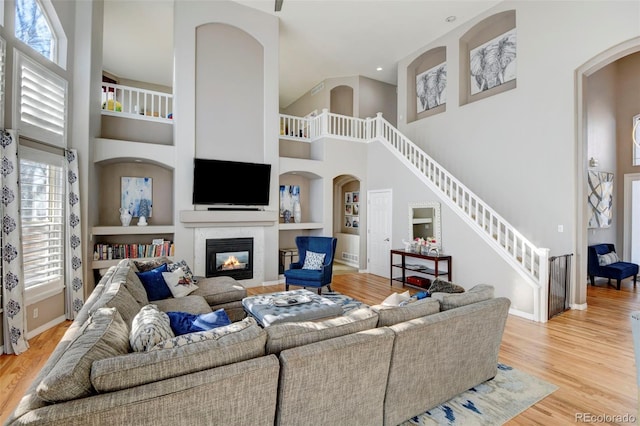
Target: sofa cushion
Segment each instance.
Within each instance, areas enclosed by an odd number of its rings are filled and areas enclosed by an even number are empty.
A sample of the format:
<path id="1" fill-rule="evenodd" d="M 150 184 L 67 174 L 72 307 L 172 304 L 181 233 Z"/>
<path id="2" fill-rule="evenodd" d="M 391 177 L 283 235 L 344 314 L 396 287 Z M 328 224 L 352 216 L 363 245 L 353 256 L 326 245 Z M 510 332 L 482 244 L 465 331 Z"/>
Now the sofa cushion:
<path id="1" fill-rule="evenodd" d="M 182 336 L 167 340 L 166 349 L 155 348 L 147 353 L 138 352 L 106 359 L 94 362 L 91 371 L 91 380 L 95 389 L 101 392 L 115 391 L 191 373 L 258 357 L 264 355 L 266 336 L 265 331 L 259 327 L 253 318 L 247 318 L 237 323 L 209 331 L 191 334 L 199 336 L 190 340 Z M 200 339 L 205 334 L 209 339 Z"/>
<path id="2" fill-rule="evenodd" d="M 95 304 L 91 312 L 95 312 L 98 308 L 105 307 L 115 307 L 118 311 L 129 328 L 130 329 L 133 319 L 140 309 L 140 306 L 129 292 L 121 281 L 112 281 Z"/>
<path id="3" fill-rule="evenodd" d="M 177 268 L 170 272 L 163 272 L 162 276 L 171 293 L 174 298 L 184 297 L 198 289 L 197 285 L 193 283 L 192 279 L 188 278 L 182 268 Z"/>
<path id="4" fill-rule="evenodd" d="M 171 261 L 166 257 L 162 256 L 151 259 L 145 260 L 130 260 L 131 264 L 135 269 L 134 272 L 144 272 L 149 271 L 156 268 L 160 266 L 164 263 L 168 264 Z"/>
<path id="5" fill-rule="evenodd" d="M 440 300 L 440 307 L 441 311 L 444 311 L 466 305 L 494 298 L 494 286 L 483 284 L 479 284 L 464 293 L 455 294 L 443 293 L 433 293 L 430 298 Z"/>
<path id="6" fill-rule="evenodd" d="M 195 278 L 191 269 L 185 260 L 180 260 L 180 261 L 168 263 L 168 271 L 171 272 L 175 271 L 176 269 L 181 268 L 185 274 L 186 278 L 195 283 L 197 282 L 197 279 Z"/>
<path id="7" fill-rule="evenodd" d="M 70 343 L 56 364 L 37 386 L 37 393 L 40 398 L 49 402 L 62 402 L 87 396 L 94 393 L 90 378 L 92 364 L 97 360 L 103 359 L 125 354 L 129 352 L 129 335 L 128 328 L 121 316 L 115 308 L 98 308 L 83 326 L 78 334 Z"/>
<path id="8" fill-rule="evenodd" d="M 127 289 L 138 303 L 141 307 L 149 304 L 149 301 L 147 293 L 142 283 L 136 273 L 133 267 L 128 264 L 124 284 Z"/>
<path id="9" fill-rule="evenodd" d="M 170 319 L 166 313 L 159 310 L 155 304 L 142 307 L 137 315 L 133 318 L 130 335 L 130 342 L 131 348 L 135 351 L 141 352 L 149 350 L 159 342 L 175 337 L 175 335 L 170 325 Z"/>
<path id="10" fill-rule="evenodd" d="M 171 298 L 162 300 L 158 300 L 153 302 L 162 312 L 169 312 L 173 311 L 178 312 L 187 312 L 193 314 L 201 314 L 210 313 L 212 310 L 210 306 L 203 297 L 191 294 L 180 298 Z"/>
<path id="11" fill-rule="evenodd" d="M 190 295 L 198 295 L 204 297 L 208 304 L 213 307 L 214 306 L 230 302 L 240 301 L 247 296 L 246 288 L 234 278 L 226 276 L 221 276 L 217 277 L 209 277 L 211 278 L 198 277 L 197 281 L 198 289 Z"/>
<path id="12" fill-rule="evenodd" d="M 320 341 L 369 329 L 375 328 L 378 321 L 378 315 L 372 310 L 368 308 L 362 308 L 351 311 L 346 315 L 329 319 L 322 321 L 306 321 L 275 324 L 266 328 L 267 332 L 267 339 L 266 350 L 267 354 L 277 354 L 286 349 Z"/>
<path id="13" fill-rule="evenodd" d="M 440 311 L 440 302 L 436 299 L 425 298 L 402 306 L 392 307 L 394 306 L 375 305 L 370 308 L 378 313 L 378 327 L 389 326 L 402 322 L 436 313 Z"/>
<path id="14" fill-rule="evenodd" d="M 172 297 L 171 292 L 162 275 L 163 272 L 167 272 L 167 264 L 163 262 L 163 264 L 153 269 L 143 272 L 138 272 L 136 273 L 146 290 L 149 301 L 152 302 L 156 300 L 160 300 Z"/>

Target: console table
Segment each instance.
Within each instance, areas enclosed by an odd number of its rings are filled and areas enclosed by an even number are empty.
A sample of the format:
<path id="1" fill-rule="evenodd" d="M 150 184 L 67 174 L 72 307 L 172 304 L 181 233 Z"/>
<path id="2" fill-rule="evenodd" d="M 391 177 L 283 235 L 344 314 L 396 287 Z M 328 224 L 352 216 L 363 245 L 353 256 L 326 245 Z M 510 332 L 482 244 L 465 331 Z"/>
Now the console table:
<path id="1" fill-rule="evenodd" d="M 451 281 L 452 259 L 451 255 L 430 255 L 408 252 L 402 249 L 398 249 L 390 251 L 390 285 L 393 286 L 393 281 L 398 281 L 407 286 L 424 290 L 425 288 L 406 282 L 406 272 L 407 270 L 435 277 L 446 275 L 448 281 Z M 414 264 L 407 263 L 407 258 L 421 259 L 421 262 Z M 399 268 L 401 271 L 401 277 L 393 277 L 394 268 Z M 400 256 L 400 263 L 394 263 L 394 257 Z M 441 263 L 446 263 L 446 270 L 441 269 Z"/>

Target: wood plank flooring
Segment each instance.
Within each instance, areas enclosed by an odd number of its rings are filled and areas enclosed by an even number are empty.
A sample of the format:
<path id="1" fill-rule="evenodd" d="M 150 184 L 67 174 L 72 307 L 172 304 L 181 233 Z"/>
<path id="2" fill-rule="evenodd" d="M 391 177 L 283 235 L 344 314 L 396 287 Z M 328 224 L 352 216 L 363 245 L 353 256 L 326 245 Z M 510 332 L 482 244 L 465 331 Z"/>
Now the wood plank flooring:
<path id="1" fill-rule="evenodd" d="M 584 311 L 566 311 L 544 325 L 510 315 L 508 319 L 499 358 L 501 362 L 557 385 L 560 389 L 511 420 L 508 425 L 566 425 L 580 423 L 578 416 L 600 416 L 598 424 L 625 424 L 623 416 L 634 416 L 633 423 L 638 414 L 638 394 L 633 346 L 631 334 L 630 313 L 640 309 L 640 286 L 634 289 L 632 283 L 625 281 L 620 291 L 606 284 L 606 280 L 593 287 L 588 285 L 588 309 Z M 29 340 L 31 349 L 21 356 L 0 355 L 0 422 L 4 422 L 70 324 L 66 322 Z M 391 289 L 387 279 L 369 274 L 346 273 L 334 276 L 332 289 L 355 298 L 369 305 L 379 303 L 393 291 L 399 292 L 406 291 L 396 283 Z M 283 290 L 283 285 L 249 288 L 250 295 Z M 416 356 L 416 365 L 427 362 Z"/>

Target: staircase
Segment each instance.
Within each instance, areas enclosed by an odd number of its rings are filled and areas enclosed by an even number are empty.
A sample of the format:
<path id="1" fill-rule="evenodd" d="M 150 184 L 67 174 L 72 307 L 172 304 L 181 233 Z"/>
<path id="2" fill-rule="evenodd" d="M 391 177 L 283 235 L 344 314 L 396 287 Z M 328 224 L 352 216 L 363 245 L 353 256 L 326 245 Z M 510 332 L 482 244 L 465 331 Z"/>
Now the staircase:
<path id="1" fill-rule="evenodd" d="M 536 247 L 503 218 L 469 189 L 383 118 L 381 112 L 374 118 L 361 119 L 333 114 L 324 109 L 318 116 L 301 118 L 288 115 L 280 115 L 280 138 L 284 139 L 311 142 L 322 137 L 328 137 L 361 142 L 379 141 L 453 210 L 497 253 L 520 274 L 532 290 L 534 298 L 534 321 L 547 322 L 547 292 L 549 249 Z"/>

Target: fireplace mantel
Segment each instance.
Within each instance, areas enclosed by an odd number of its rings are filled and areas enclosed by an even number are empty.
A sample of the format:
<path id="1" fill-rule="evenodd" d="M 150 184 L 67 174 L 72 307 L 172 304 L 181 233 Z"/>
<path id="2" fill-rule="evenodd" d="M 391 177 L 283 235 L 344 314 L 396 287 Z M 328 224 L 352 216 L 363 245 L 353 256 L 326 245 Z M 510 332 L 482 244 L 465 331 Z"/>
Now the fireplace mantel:
<path id="1" fill-rule="evenodd" d="M 278 211 L 226 210 L 218 210 L 214 211 L 202 210 L 180 210 L 180 222 L 186 227 L 192 228 L 215 227 L 222 227 L 239 226 L 243 227 L 252 226 L 274 226 L 278 223 L 279 219 Z"/>

